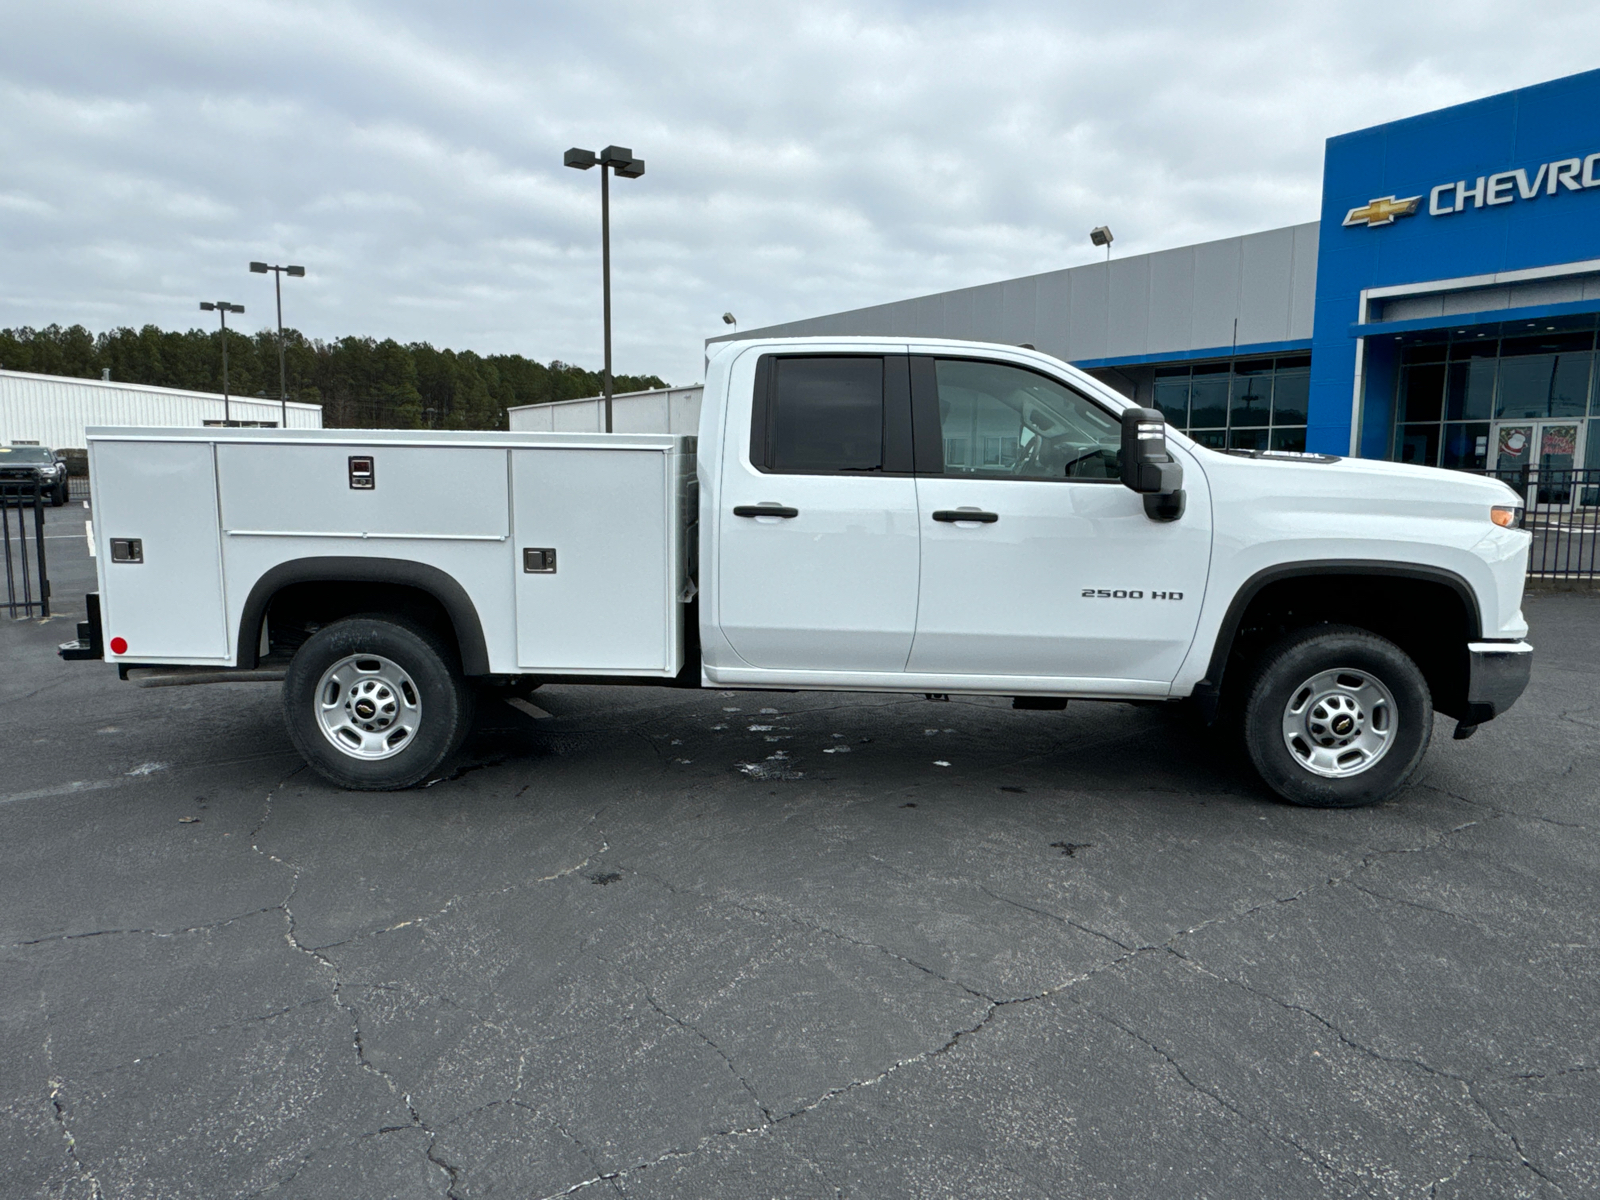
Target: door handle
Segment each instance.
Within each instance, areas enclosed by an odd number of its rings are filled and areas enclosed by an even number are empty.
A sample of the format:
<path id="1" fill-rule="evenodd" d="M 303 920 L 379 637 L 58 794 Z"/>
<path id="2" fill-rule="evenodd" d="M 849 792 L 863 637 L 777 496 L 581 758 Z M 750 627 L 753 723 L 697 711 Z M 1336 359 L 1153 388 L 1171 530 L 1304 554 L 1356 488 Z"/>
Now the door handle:
<path id="1" fill-rule="evenodd" d="M 735 506 L 732 511 L 735 516 L 752 518 L 759 517 L 770 517 L 793 518 L 798 516 L 798 510 L 792 507 L 769 504 L 743 505 Z"/>
<path id="2" fill-rule="evenodd" d="M 990 512 L 975 510 L 961 510 L 938 510 L 932 513 L 932 519 L 936 521 L 953 523 L 967 521 L 986 524 L 998 522 L 998 515 Z"/>

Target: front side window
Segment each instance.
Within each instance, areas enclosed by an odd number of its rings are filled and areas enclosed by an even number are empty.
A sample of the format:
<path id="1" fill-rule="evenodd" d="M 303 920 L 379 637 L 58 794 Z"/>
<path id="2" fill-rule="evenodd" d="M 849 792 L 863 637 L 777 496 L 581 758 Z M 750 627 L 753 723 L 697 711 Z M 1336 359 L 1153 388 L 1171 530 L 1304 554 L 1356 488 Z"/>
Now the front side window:
<path id="1" fill-rule="evenodd" d="M 1116 419 L 1067 387 L 1035 372 L 1001 363 L 943 359 L 936 362 L 937 392 L 945 459 L 944 474 L 990 477 L 1115 480 L 1119 478 L 1120 426 Z"/>
<path id="2" fill-rule="evenodd" d="M 766 439 L 762 461 L 768 470 L 783 472 L 875 472 L 884 470 L 884 363 L 881 357 L 792 357 L 773 360 L 766 421 Z"/>

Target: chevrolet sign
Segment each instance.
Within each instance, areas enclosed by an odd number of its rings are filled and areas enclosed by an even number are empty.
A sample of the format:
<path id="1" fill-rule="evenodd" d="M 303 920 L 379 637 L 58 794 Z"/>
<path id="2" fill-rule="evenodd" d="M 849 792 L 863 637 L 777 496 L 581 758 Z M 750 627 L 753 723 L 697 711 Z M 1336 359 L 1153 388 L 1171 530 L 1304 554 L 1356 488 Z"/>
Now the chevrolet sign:
<path id="1" fill-rule="evenodd" d="M 1464 211 L 1470 201 L 1473 208 L 1492 207 L 1535 198 L 1600 188 L 1600 152 L 1581 159 L 1576 157 L 1540 164 L 1530 177 L 1527 167 L 1478 177 L 1474 181 L 1460 180 L 1438 184 L 1429 189 L 1427 213 L 1431 216 L 1444 216 Z M 1370 228 L 1393 224 L 1396 217 L 1413 215 L 1419 210 L 1422 195 L 1401 199 L 1391 194 L 1350 209 L 1342 224 L 1346 226 L 1364 225 Z"/>

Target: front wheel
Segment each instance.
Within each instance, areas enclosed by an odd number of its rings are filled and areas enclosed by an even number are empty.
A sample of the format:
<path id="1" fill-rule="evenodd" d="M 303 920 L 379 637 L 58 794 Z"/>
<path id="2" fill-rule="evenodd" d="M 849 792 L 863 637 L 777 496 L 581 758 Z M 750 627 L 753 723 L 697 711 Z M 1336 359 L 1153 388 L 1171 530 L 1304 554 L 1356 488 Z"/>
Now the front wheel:
<path id="1" fill-rule="evenodd" d="M 283 696 L 286 724 L 293 743 L 311 767 L 335 785 L 356 790 L 392 790 L 408 787 L 424 779 L 457 749 L 470 727 L 474 698 L 450 649 L 424 627 L 386 616 L 357 616 L 334 622 L 316 633 L 298 648 L 285 675 Z"/>
<path id="2" fill-rule="evenodd" d="M 1252 679 L 1244 711 L 1244 738 L 1250 760 L 1265 783 L 1290 803 L 1314 807 L 1354 807 L 1382 802 L 1406 783 L 1419 766 L 1431 739 L 1433 708 L 1427 682 L 1413 661 L 1395 643 L 1354 627 L 1325 625 L 1293 633 L 1265 653 Z"/>

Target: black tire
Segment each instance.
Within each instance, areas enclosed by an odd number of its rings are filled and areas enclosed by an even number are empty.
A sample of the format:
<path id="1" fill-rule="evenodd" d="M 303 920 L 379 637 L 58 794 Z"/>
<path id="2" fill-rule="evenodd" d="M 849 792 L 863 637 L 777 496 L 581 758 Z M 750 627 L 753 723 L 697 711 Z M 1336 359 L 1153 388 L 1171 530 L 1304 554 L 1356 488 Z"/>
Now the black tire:
<path id="1" fill-rule="evenodd" d="M 1292 633 L 1264 653 L 1252 674 L 1243 715 L 1244 744 L 1250 760 L 1263 781 L 1282 798 L 1296 805 L 1325 808 L 1350 808 L 1382 802 L 1406 784 L 1418 768 L 1432 739 L 1433 707 L 1427 682 L 1413 661 L 1394 642 L 1350 626 L 1322 625 Z M 1314 689 L 1302 689 L 1323 673 L 1352 676 L 1345 684 L 1364 679 L 1363 694 L 1387 690 L 1393 705 L 1383 699 L 1368 712 L 1357 703 L 1349 724 L 1335 733 L 1333 723 L 1321 725 L 1322 739 L 1313 747 L 1304 737 L 1292 738 L 1289 725 L 1315 719 Z M 1386 742 L 1364 766 L 1357 758 L 1365 729 L 1377 730 L 1387 721 Z M 1335 778 L 1319 773 L 1311 765 L 1318 750 L 1325 768 L 1352 772 Z M 1341 751 L 1353 761 L 1342 768 L 1336 760 Z M 1345 742 L 1338 735 L 1353 730 L 1356 736 Z M 1299 718 L 1291 713 L 1291 701 L 1298 705 Z"/>
<path id="2" fill-rule="evenodd" d="M 329 782 L 352 790 L 398 790 L 420 782 L 456 752 L 471 726 L 475 694 L 463 676 L 455 652 L 430 631 L 405 619 L 376 613 L 343 618 L 312 635 L 296 650 L 287 670 L 283 688 L 284 716 L 291 740 L 308 764 Z M 345 661 L 365 655 L 399 668 L 414 689 L 418 715 L 414 729 L 392 728 L 409 739 L 387 757 L 366 758 L 336 745 L 319 716 L 324 675 Z"/>

